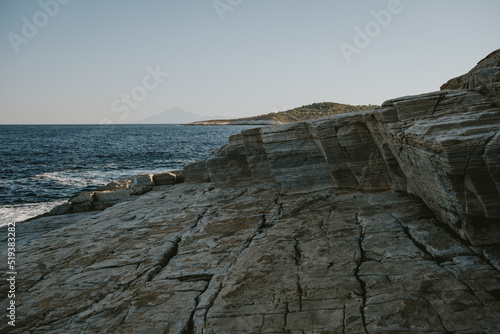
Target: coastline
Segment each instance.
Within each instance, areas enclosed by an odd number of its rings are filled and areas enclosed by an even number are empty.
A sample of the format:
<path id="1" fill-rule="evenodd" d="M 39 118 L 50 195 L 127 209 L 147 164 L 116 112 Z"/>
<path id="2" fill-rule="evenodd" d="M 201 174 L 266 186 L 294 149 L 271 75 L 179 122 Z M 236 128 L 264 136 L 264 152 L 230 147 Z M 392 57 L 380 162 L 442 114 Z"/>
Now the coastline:
<path id="1" fill-rule="evenodd" d="M 255 126 L 262 126 L 283 124 L 279 122 L 274 120 L 234 120 L 220 120 L 200 121 L 183 124 L 186 126 L 226 126 L 232 125 Z"/>
<path id="2" fill-rule="evenodd" d="M 440 91 L 392 99 L 373 110 L 245 130 L 229 138 L 228 144 L 213 151 L 208 158 L 184 167 L 183 171 L 157 176 L 145 174 L 94 192 L 80 194 L 69 201 L 74 214 L 34 219 L 28 224 L 37 224 L 27 242 L 21 241 L 17 267 L 18 280 L 22 282 L 15 299 L 25 316 L 18 319 L 16 330 L 48 332 L 81 331 L 127 332 L 164 330 L 174 333 L 279 333 L 283 332 L 366 333 L 401 331 L 442 333 L 481 330 L 489 334 L 500 331 L 500 210 L 500 173 L 500 102 L 499 67 L 484 62 Z M 500 66 L 500 50 L 490 56 Z M 492 75 L 478 82 L 477 73 Z M 2 281 L 0 288 L 8 291 L 8 282 Z M 11 329 L 1 324 L 1 331 Z"/>
<path id="3" fill-rule="evenodd" d="M 166 124 L 159 125 L 123 124 L 110 126 L 90 125 L 26 125 L 2 126 L 2 136 L 6 144 L 0 150 L 1 161 L 0 166 L 0 223 L 5 225 L 14 221 L 19 222 L 47 211 L 76 195 L 86 191 L 94 191 L 112 181 L 143 174 L 154 174 L 181 169 L 187 164 L 205 158 L 212 151 L 225 143 L 228 136 L 247 127 L 192 128 Z"/>

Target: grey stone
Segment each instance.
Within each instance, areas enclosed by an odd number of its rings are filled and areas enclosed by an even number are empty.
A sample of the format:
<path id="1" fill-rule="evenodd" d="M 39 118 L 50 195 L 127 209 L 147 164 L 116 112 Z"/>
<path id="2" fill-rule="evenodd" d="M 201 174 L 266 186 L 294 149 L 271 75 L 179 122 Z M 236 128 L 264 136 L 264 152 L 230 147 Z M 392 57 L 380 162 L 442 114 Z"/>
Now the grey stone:
<path id="1" fill-rule="evenodd" d="M 70 199 L 69 202 L 74 212 L 81 212 L 93 210 L 93 202 L 95 198 L 95 193 L 93 192 L 85 192 Z"/>
<path id="2" fill-rule="evenodd" d="M 140 195 L 152 190 L 152 189 L 154 185 L 151 174 L 145 174 L 141 175 L 133 176 L 131 179 L 130 189 L 132 189 L 134 195 Z"/>
<path id="3" fill-rule="evenodd" d="M 93 204 L 96 210 L 103 210 L 118 203 L 128 200 L 133 192 L 133 189 L 119 189 L 121 190 L 99 191 L 95 191 L 95 200 Z"/>
<path id="4" fill-rule="evenodd" d="M 192 164 L 188 165 L 184 167 L 184 172 L 185 182 L 190 183 L 199 183 L 210 182 L 210 176 L 207 170 L 206 164 L 205 161 L 199 161 Z"/>
<path id="5" fill-rule="evenodd" d="M 69 203 L 64 203 L 55 207 L 51 210 L 49 211 L 48 215 L 60 215 L 72 213 L 73 211 L 72 205 Z"/>
<path id="6" fill-rule="evenodd" d="M 176 180 L 177 178 L 175 174 L 168 172 L 164 172 L 166 173 L 162 173 L 154 174 L 152 177 L 154 185 L 155 186 L 169 185 L 173 185 L 176 184 Z"/>
<path id="7" fill-rule="evenodd" d="M 113 181 L 104 186 L 101 186 L 96 189 L 99 191 L 114 190 L 125 189 L 130 187 L 131 181 L 132 180 L 126 179 L 123 180 Z"/>

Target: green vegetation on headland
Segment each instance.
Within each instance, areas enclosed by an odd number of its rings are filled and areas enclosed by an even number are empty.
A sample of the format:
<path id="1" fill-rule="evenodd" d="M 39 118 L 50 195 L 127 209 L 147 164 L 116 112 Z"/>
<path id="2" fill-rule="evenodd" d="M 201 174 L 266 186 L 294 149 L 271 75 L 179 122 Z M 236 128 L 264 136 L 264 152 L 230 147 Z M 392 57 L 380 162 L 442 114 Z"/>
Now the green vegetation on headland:
<path id="1" fill-rule="evenodd" d="M 271 113 L 263 115 L 236 119 L 218 120 L 200 121 L 187 124 L 189 125 L 266 125 L 279 124 L 318 118 L 339 114 L 373 109 L 379 106 L 374 105 L 352 105 L 329 102 L 321 102 L 292 109 L 285 111 Z"/>

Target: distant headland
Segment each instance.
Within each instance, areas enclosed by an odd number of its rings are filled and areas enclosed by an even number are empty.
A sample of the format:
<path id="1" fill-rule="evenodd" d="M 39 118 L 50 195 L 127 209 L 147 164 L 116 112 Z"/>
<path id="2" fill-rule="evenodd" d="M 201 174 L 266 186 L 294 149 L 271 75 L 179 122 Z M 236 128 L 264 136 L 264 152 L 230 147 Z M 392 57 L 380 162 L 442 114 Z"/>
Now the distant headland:
<path id="1" fill-rule="evenodd" d="M 359 111 L 370 110 L 379 106 L 373 105 L 353 105 L 328 102 L 322 102 L 303 106 L 286 111 L 276 112 L 266 114 L 257 116 L 243 118 L 231 119 L 205 120 L 188 123 L 187 125 L 202 125 L 206 126 L 219 125 L 271 125 L 288 123 L 318 118 L 340 114 Z"/>

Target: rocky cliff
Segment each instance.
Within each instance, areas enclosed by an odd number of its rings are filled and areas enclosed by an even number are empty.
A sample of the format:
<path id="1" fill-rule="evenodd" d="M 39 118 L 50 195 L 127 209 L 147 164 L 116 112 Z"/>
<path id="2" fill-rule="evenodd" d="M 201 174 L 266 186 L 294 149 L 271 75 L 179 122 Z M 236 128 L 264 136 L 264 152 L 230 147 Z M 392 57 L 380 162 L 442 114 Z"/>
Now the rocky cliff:
<path id="1" fill-rule="evenodd" d="M 188 166 L 185 171 L 188 182 L 203 179 L 210 180 L 218 186 L 230 186 L 239 181 L 245 180 L 274 182 L 280 194 L 286 195 L 333 189 L 370 191 L 393 190 L 406 192 L 419 198 L 445 223 L 465 240 L 475 245 L 491 244 L 500 241 L 500 154 L 500 109 L 496 100 L 473 90 L 445 90 L 421 95 L 404 97 L 384 102 L 381 108 L 372 111 L 334 116 L 315 120 L 249 130 L 231 137 L 228 145 L 212 153 L 206 161 L 196 165 L 194 172 Z"/>
<path id="2" fill-rule="evenodd" d="M 148 193 L 97 213 L 87 212 L 38 219 L 18 225 L 16 328 L 0 323 L 2 332 L 172 333 L 500 333 L 500 121 L 498 94 L 500 51 L 496 51 L 468 74 L 447 83 L 442 91 L 390 100 L 376 110 L 243 131 L 203 161 L 184 168 L 185 183 L 155 187 Z M 7 296 L 8 282 L 1 282 L 2 296 Z"/>

